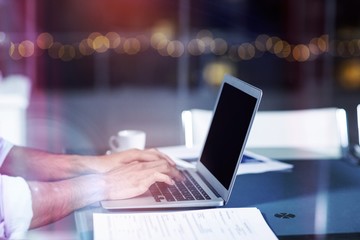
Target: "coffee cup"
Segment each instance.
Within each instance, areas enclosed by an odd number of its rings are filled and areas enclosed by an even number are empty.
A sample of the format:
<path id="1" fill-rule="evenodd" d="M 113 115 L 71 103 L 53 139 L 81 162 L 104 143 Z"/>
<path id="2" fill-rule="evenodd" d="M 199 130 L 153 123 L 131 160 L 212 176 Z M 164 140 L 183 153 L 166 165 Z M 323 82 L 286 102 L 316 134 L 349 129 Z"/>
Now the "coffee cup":
<path id="1" fill-rule="evenodd" d="M 117 133 L 117 134 L 112 136 L 109 138 L 109 142 L 110 150 L 113 152 L 118 152 L 134 148 L 139 149 L 143 149 L 145 148 L 146 138 L 146 134 L 144 131 L 138 130 L 122 130 Z"/>

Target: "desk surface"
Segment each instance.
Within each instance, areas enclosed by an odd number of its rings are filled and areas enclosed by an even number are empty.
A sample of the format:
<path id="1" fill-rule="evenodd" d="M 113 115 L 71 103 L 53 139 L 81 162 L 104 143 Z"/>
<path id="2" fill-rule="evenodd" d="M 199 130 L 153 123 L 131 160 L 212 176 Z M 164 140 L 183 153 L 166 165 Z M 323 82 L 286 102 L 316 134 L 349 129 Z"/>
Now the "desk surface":
<path id="1" fill-rule="evenodd" d="M 341 160 L 293 160 L 294 169 L 289 172 L 271 172 L 259 174 L 238 175 L 229 203 L 225 207 L 246 207 L 253 206 L 260 209 L 269 225 L 280 239 L 304 239 L 305 234 L 307 239 L 328 239 L 324 237 L 315 238 L 314 234 L 321 236 L 325 234 L 331 234 L 331 239 L 343 239 L 345 233 L 348 239 L 360 239 L 360 168 L 349 164 Z M 92 213 L 105 211 L 99 207 L 95 206 L 75 212 L 77 226 L 82 239 L 92 239 Z"/>
<path id="2" fill-rule="evenodd" d="M 360 239 L 360 168 L 341 160 L 293 160 L 289 163 L 294 165 L 293 170 L 288 172 L 270 172 L 257 174 L 238 175 L 229 203 L 225 207 L 255 207 L 259 208 L 271 228 L 280 239 Z M 75 220 L 77 230 L 76 239 L 92 239 L 92 212 L 107 212 L 96 204 L 78 211 L 72 216 Z"/>
<path id="3" fill-rule="evenodd" d="M 360 217 L 360 168 L 351 165 L 341 160 L 307 160 L 301 161 L 291 161 L 295 168 L 290 172 L 272 172 L 254 175 L 243 175 L 238 177 L 233 194 L 227 206 L 234 207 L 254 206 L 258 207 L 277 236 L 300 235 L 307 235 L 333 233 L 333 234 L 352 233 L 360 239 Z"/>

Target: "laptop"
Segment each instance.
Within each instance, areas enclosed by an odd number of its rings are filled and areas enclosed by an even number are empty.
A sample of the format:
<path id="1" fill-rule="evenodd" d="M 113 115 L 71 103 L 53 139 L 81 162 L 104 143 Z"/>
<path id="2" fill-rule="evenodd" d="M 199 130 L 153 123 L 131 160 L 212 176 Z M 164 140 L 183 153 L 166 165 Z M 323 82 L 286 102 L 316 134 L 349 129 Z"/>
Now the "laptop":
<path id="1" fill-rule="evenodd" d="M 236 178 L 238 168 L 242 158 L 246 143 L 254 118 L 259 106 L 263 91 L 241 80 L 229 75 L 225 75 L 220 88 L 213 112 L 213 115 L 206 139 L 203 146 L 200 156 L 196 163 L 196 167 L 191 169 L 179 168 L 187 180 L 177 183 L 175 187 L 162 183 L 158 183 L 151 186 L 148 191 L 141 195 L 133 198 L 118 200 L 101 201 L 102 208 L 109 209 L 144 209 L 177 208 L 216 207 L 225 205 L 228 201 Z"/>

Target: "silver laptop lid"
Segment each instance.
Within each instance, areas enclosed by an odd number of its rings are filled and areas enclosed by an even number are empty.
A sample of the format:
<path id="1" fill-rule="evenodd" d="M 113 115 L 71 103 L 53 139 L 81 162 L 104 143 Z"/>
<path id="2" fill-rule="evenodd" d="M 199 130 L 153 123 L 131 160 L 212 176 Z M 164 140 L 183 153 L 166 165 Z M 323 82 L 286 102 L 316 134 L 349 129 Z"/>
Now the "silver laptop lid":
<path id="1" fill-rule="evenodd" d="M 206 140 L 203 147 L 202 153 L 197 163 L 197 168 L 199 172 L 227 203 L 236 178 L 237 170 L 241 161 L 247 140 L 254 118 L 259 106 L 262 95 L 262 91 L 255 87 L 236 78 L 225 74 L 214 109 L 213 116 Z"/>

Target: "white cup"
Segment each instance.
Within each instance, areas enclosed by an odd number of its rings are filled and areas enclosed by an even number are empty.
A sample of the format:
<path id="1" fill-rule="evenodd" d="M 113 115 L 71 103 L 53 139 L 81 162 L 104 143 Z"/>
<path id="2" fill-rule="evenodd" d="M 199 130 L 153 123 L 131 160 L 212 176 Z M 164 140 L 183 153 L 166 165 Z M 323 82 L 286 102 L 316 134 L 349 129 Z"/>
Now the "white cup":
<path id="1" fill-rule="evenodd" d="M 135 148 L 139 149 L 143 149 L 145 148 L 146 138 L 146 134 L 144 131 L 136 130 L 122 130 L 117 133 L 117 134 L 110 137 L 109 140 L 109 144 L 111 151 L 116 152 L 123 151 L 129 149 Z"/>

